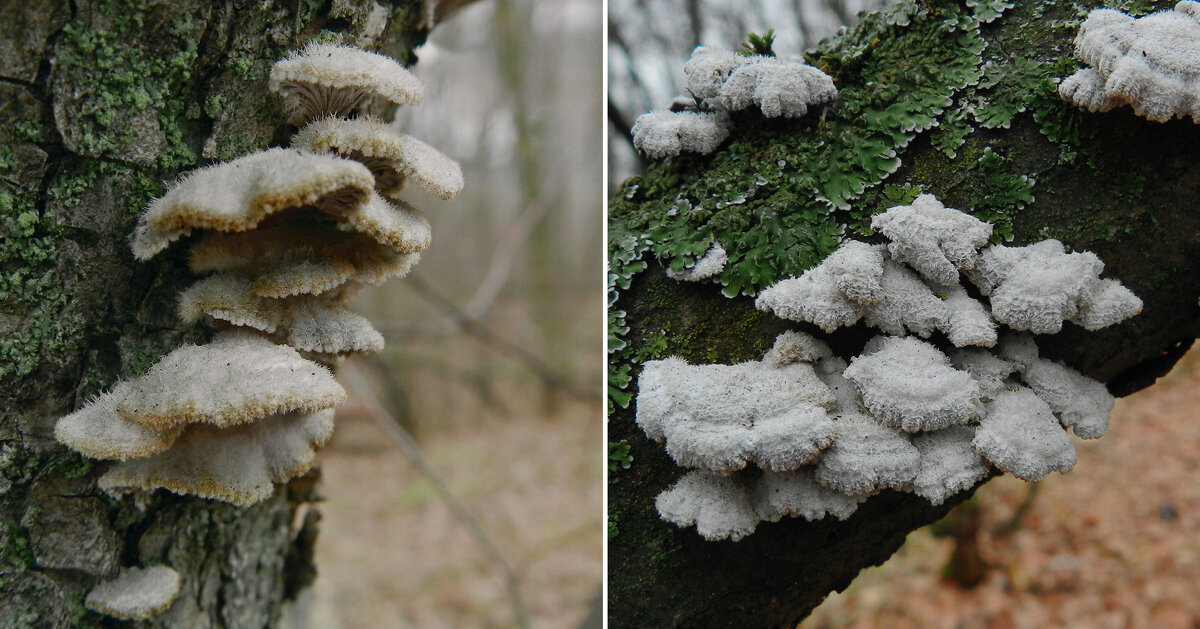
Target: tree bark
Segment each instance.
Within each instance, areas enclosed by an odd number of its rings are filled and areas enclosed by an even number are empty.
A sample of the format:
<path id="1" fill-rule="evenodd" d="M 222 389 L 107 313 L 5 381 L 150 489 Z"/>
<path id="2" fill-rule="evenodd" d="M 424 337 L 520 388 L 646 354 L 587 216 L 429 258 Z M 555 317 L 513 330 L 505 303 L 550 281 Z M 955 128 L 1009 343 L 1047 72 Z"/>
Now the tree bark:
<path id="1" fill-rule="evenodd" d="M 1091 333 L 1069 323 L 1060 334 L 1036 337 L 1042 352 L 1106 383 L 1116 396 L 1149 386 L 1185 352 L 1200 330 L 1196 285 L 1200 284 L 1200 170 L 1200 127 L 1188 119 L 1159 124 L 1134 116 L 1127 107 L 1104 114 L 1081 112 L 1057 97 L 1053 80 L 1074 72 L 1072 40 L 1081 19 L 1070 4 L 1032 0 L 1008 9 L 995 2 L 942 1 L 897 4 L 884 16 L 868 17 L 845 38 L 824 43 L 808 60 L 835 76 L 841 99 L 827 111 L 797 120 L 764 120 L 756 113 L 735 113 L 732 137 L 714 155 L 679 157 L 629 181 L 610 201 L 610 367 L 609 441 L 630 443 L 633 466 L 609 475 L 609 610 L 611 627 L 793 627 L 832 591 L 845 589 L 861 569 L 885 561 L 914 529 L 937 520 L 972 491 L 936 508 L 915 495 L 888 490 L 864 502 L 849 520 L 765 522 L 741 542 L 705 542 L 692 528 L 680 529 L 659 519 L 653 499 L 684 473 L 634 423 L 633 395 L 641 362 L 676 355 L 694 364 L 759 360 L 784 329 L 818 330 L 755 310 L 751 293 L 814 265 L 837 246 L 840 229 L 854 239 L 878 241 L 863 225 L 916 187 L 959 209 L 995 223 L 1017 246 L 1055 236 L 1076 251 L 1094 250 L 1106 264 L 1104 277 L 1117 277 L 1145 301 L 1143 313 L 1122 324 Z M 715 237 L 731 254 L 723 280 L 728 297 L 717 283 L 683 283 L 666 279 L 662 266 L 695 260 Z M 874 331 L 856 326 L 828 337 L 838 355 L 854 356 Z M 901 163 L 896 169 L 877 141 L 885 137 Z M 848 172 L 864 185 L 860 194 L 846 181 Z M 1170 9 L 1174 2 L 1155 2 L 1155 10 Z M 840 145 L 859 147 L 839 155 Z"/>
<path id="2" fill-rule="evenodd" d="M 175 315 L 175 295 L 193 281 L 177 248 L 148 263 L 135 263 L 126 243 L 139 211 L 180 173 L 206 163 L 231 159 L 285 140 L 288 131 L 277 100 L 267 89 L 267 74 L 275 61 L 317 37 L 381 50 L 411 65 L 432 21 L 420 0 L 395 0 L 381 5 L 371 0 L 188 1 L 2 0 L 0 30 L 0 407 L 0 627 L 95 626 L 109 622 L 82 605 L 88 590 L 125 566 L 169 565 L 182 575 L 183 590 L 169 611 L 139 624 L 148 627 L 277 627 L 284 607 L 313 578 L 312 549 L 318 515 L 311 504 L 316 473 L 296 479 L 263 503 L 245 509 L 161 491 L 140 499 L 115 500 L 97 490 L 95 480 L 107 465 L 76 455 L 53 440 L 53 423 L 120 379 L 143 373 L 173 347 L 205 339 L 205 329 L 181 329 Z"/>

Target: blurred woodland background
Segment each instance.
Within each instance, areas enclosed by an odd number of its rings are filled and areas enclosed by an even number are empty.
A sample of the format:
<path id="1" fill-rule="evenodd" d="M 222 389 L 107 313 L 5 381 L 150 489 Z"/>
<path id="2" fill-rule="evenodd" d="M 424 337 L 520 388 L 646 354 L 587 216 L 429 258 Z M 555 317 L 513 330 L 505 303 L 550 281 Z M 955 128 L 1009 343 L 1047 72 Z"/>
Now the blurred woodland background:
<path id="1" fill-rule="evenodd" d="M 831 595 L 801 626 L 825 629 L 889 627 L 903 628 L 990 629 L 1061 627 L 1142 628 L 1200 628 L 1200 485 L 1190 481 L 1199 471 L 1200 352 L 1194 349 L 1157 385 L 1117 401 L 1107 434 L 1097 441 L 1077 441 L 1079 461 L 1071 475 L 1053 474 L 1036 486 L 1008 476 L 991 481 L 942 521 L 911 534 L 903 549 L 881 567 L 865 570 L 844 593 Z M 857 13 L 887 4 L 877 0 L 609 0 L 608 190 L 646 167 L 633 150 L 628 131 L 637 116 L 653 108 L 666 108 L 682 89 L 682 65 L 697 44 L 734 48 L 750 33 L 776 32 L 774 50 L 781 55 L 797 55 L 844 25 L 853 25 Z"/>
<path id="2" fill-rule="evenodd" d="M 602 0 L 492 0 L 473 4 L 435 28 L 412 70 L 427 83 L 424 104 L 398 111 L 397 126 L 461 162 L 466 180 L 464 192 L 449 202 L 422 197 L 420 189 L 406 192 L 428 213 L 434 241 L 410 276 L 364 291 L 354 304 L 387 338 L 387 349 L 375 356 L 350 360 L 338 370 L 352 398 L 339 412 L 335 437 L 320 453 L 324 501 L 316 552 L 319 572 L 308 614 L 308 627 L 449 627 L 578 626 L 598 594 L 602 573 L 602 434 L 601 409 L 603 196 L 600 103 L 602 99 Z M 419 444 L 426 462 L 417 461 L 397 443 L 405 436 L 387 428 L 393 419 Z M 441 480 L 421 470 L 421 464 L 435 468 Z M 447 502 L 440 489 L 448 489 L 458 502 Z M 473 516 L 474 524 L 464 521 L 460 507 Z"/>

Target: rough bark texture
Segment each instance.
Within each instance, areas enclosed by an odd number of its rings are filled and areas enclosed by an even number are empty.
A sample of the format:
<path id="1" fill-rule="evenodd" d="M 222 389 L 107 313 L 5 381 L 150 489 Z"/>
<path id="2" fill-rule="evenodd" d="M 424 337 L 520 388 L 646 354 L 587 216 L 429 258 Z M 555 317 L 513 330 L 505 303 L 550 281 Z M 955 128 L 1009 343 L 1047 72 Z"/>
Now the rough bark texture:
<path id="1" fill-rule="evenodd" d="M 622 407 L 625 394 L 635 393 L 640 362 L 677 354 L 692 363 L 729 363 L 760 359 L 780 331 L 790 328 L 816 329 L 756 311 L 750 296 L 725 297 L 716 283 L 686 284 L 667 279 L 661 266 L 695 259 L 715 236 L 731 254 L 731 265 L 743 254 L 748 275 L 732 265 L 720 279 L 748 293 L 815 264 L 837 244 L 837 229 L 826 239 L 822 221 L 833 220 L 857 238 L 873 240 L 862 225 L 915 187 L 1010 230 L 1015 246 L 1055 236 L 1075 250 L 1094 250 L 1106 263 L 1105 276 L 1119 278 L 1145 300 L 1144 312 L 1123 324 L 1091 333 L 1070 324 L 1058 335 L 1037 337 L 1043 353 L 1107 383 L 1114 394 L 1125 395 L 1151 384 L 1180 357 L 1200 331 L 1197 286 L 1200 282 L 1200 170 L 1200 127 L 1188 119 L 1156 124 L 1134 116 L 1127 108 L 1100 115 L 1080 112 L 1055 97 L 1053 80 L 1074 71 L 1071 42 L 1087 3 L 1020 2 L 1005 11 L 1000 2 L 911 2 L 885 18 L 865 18 L 858 33 L 828 44 L 809 60 L 834 74 L 843 100 L 823 116 L 794 121 L 765 121 L 753 113 L 736 115 L 733 138 L 712 157 L 682 157 L 631 180 L 610 203 L 610 264 L 616 315 L 611 314 L 610 380 L 615 383 L 608 439 L 630 443 L 633 467 L 610 474 L 609 609 L 611 627 L 792 627 L 831 591 L 844 589 L 862 568 L 882 563 L 899 548 L 908 532 L 941 518 L 953 504 L 936 507 L 913 495 L 889 491 L 867 500 L 847 522 L 791 520 L 763 524 L 740 542 L 704 542 L 693 529 L 681 529 L 659 520 L 653 498 L 684 473 L 633 424 L 635 402 Z M 865 147 L 892 128 L 900 167 L 879 177 L 855 161 L 865 189 L 832 213 L 824 202 L 841 194 L 829 172 L 841 168 L 828 145 L 869 126 L 885 130 L 856 144 Z M 904 96 L 905 86 L 881 98 L 878 93 L 911 81 L 936 86 L 942 69 L 951 72 L 964 58 L 976 69 L 959 85 L 944 88 L 954 102 L 925 109 Z M 936 26 L 974 14 L 985 48 L 973 51 L 970 41 L 957 49 L 946 41 L 971 39 L 971 34 Z M 874 332 L 856 326 L 829 339 L 840 355 L 854 355 Z M 889 112 L 915 120 L 911 133 L 875 113 L 897 103 Z M 813 216 L 777 230 L 771 226 L 802 212 Z M 826 173 L 809 176 L 803 172 L 805 159 Z M 721 214 L 726 204 L 737 204 L 737 216 Z M 982 15 L 990 6 L 1004 11 L 998 18 Z M 933 129 L 919 121 L 922 115 L 937 121 Z M 847 99 L 874 99 L 862 107 Z M 1157 2 L 1155 11 L 1175 3 Z M 809 188 L 823 198 L 815 204 Z"/>
<path id="2" fill-rule="evenodd" d="M 176 248 L 143 265 L 133 260 L 126 242 L 139 210 L 179 173 L 204 163 L 230 159 L 284 140 L 288 129 L 265 80 L 272 63 L 314 38 L 380 49 L 410 64 L 416 60 L 411 50 L 425 40 L 428 20 L 420 0 L 399 0 L 381 5 L 371 0 L 185 2 L 4 0 L 0 4 L 0 174 L 0 627 L 93 626 L 110 622 L 83 607 L 88 589 L 123 566 L 170 565 L 183 576 L 183 591 L 169 611 L 139 625 L 150 627 L 258 627 L 278 625 L 284 604 L 312 579 L 311 551 L 318 517 L 310 505 L 314 475 L 297 479 L 263 503 L 247 509 L 160 492 L 141 499 L 114 500 L 98 490 L 94 480 L 106 466 L 78 456 L 53 441 L 53 422 L 123 377 L 143 373 L 164 354 L 184 342 L 204 339 L 204 329 L 181 329 L 175 317 L 175 294 L 192 281 Z"/>

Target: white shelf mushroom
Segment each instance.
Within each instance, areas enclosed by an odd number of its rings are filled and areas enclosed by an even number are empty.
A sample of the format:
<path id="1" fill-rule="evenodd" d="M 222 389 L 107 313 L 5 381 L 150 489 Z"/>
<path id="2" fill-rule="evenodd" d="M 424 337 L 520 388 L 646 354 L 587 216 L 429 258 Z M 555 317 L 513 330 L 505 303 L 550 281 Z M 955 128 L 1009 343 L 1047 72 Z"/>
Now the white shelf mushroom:
<path id="1" fill-rule="evenodd" d="M 144 568 L 123 568 L 116 578 L 98 584 L 89 591 L 84 603 L 87 608 L 110 617 L 126 620 L 144 620 L 159 614 L 169 608 L 179 594 L 182 584 L 180 575 L 170 567 L 161 565 Z"/>

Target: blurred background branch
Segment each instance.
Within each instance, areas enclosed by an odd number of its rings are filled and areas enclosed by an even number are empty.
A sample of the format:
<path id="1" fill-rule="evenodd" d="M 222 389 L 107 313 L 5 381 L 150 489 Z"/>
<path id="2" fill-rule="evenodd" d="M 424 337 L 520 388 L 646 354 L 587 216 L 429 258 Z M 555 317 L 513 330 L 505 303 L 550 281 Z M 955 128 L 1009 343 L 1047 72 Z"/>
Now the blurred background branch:
<path id="1" fill-rule="evenodd" d="M 369 627 L 576 626 L 586 615 L 602 574 L 602 415 L 600 401 L 603 346 L 602 234 L 603 194 L 601 151 L 602 53 L 600 0 L 452 2 L 440 1 L 431 17 L 437 23 L 412 70 L 427 83 L 424 104 L 397 110 L 394 125 L 461 162 L 467 186 L 447 203 L 424 198 L 421 189 L 405 190 L 404 197 L 428 211 L 434 239 L 411 275 L 362 292 L 352 305 L 386 335 L 387 348 L 372 357 L 350 361 L 343 368 L 357 392 L 339 413 L 333 442 L 321 451 L 326 503 L 312 626 Z"/>

